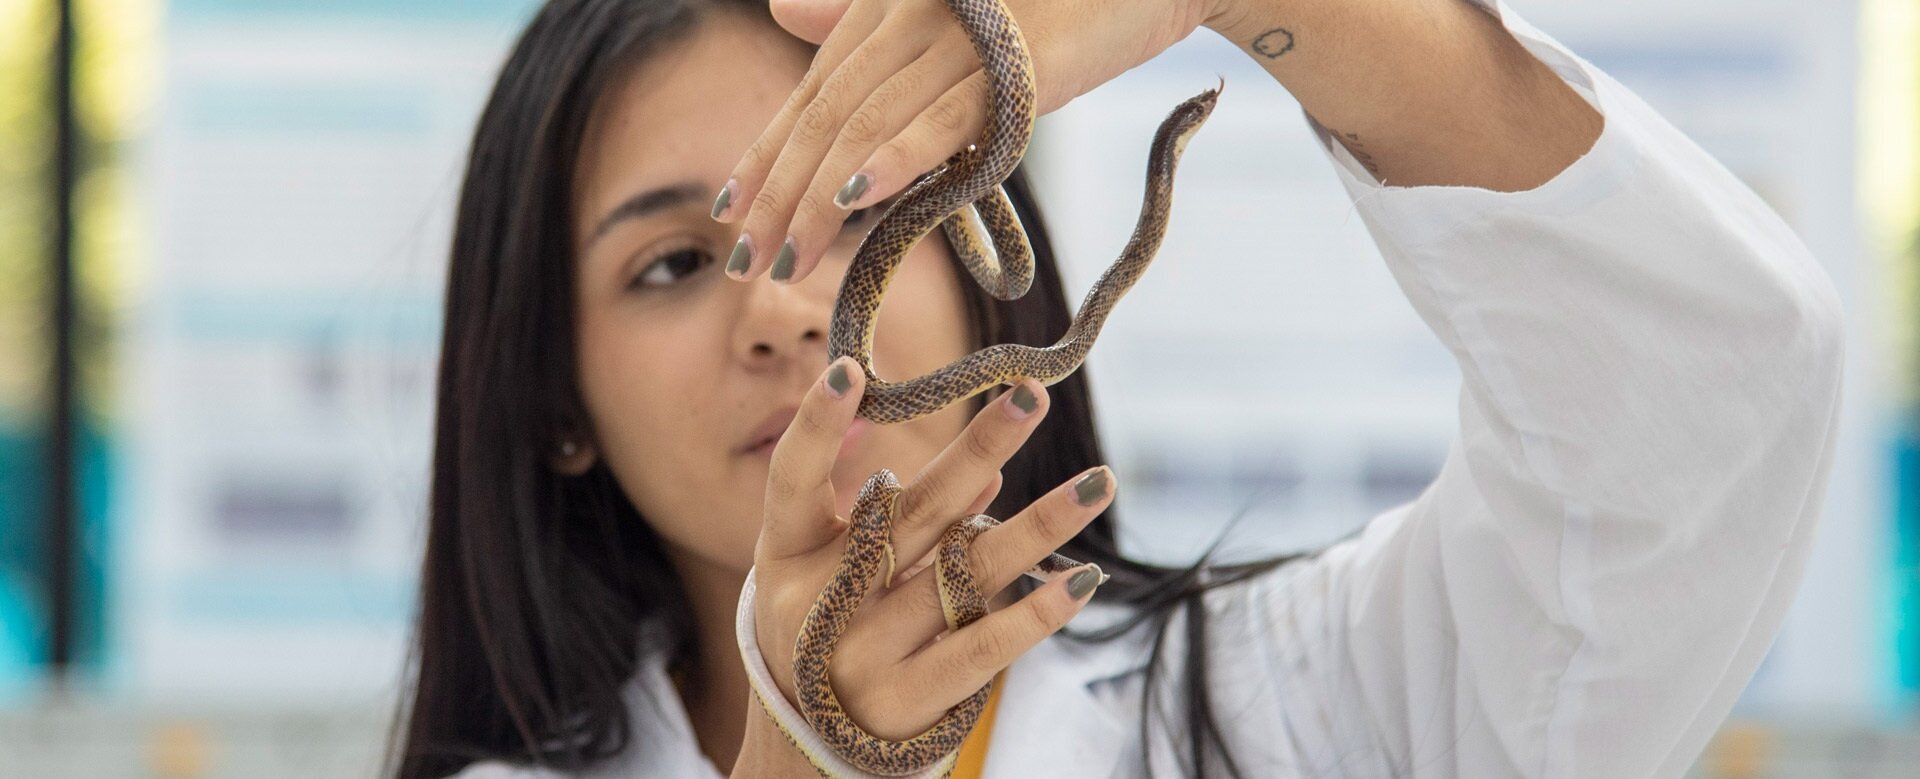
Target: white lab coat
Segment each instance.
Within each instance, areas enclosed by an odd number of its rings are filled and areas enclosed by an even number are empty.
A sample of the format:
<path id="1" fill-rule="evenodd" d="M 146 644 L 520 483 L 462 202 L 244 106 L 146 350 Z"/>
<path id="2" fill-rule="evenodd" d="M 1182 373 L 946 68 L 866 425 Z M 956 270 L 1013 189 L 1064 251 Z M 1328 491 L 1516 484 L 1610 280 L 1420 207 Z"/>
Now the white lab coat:
<path id="1" fill-rule="evenodd" d="M 1832 456 L 1842 362 L 1841 316 L 1833 286 L 1801 243 L 1759 198 L 1619 84 L 1499 6 L 1509 30 L 1602 111 L 1606 127 L 1592 150 L 1544 186 L 1517 194 L 1458 187 L 1382 187 L 1322 129 L 1320 138 L 1399 285 L 1463 368 L 1459 433 L 1435 482 L 1415 501 L 1375 517 L 1360 533 L 1311 558 L 1212 596 L 1210 648 L 1216 712 L 1239 765 L 1249 777 L 1679 777 L 1696 758 L 1762 659 L 1802 578 Z M 1051 638 L 1010 666 L 992 736 L 987 778 L 1142 776 L 1139 736 L 1147 634 L 1095 646 Z M 628 689 L 636 729 L 632 747 L 590 776 L 715 778 L 656 656 Z M 1171 744 L 1155 735 L 1155 775 L 1181 776 Z M 486 763 L 462 774 L 469 779 L 537 775 Z M 1118 616 L 1097 598 L 1074 624 L 1084 628 Z M 1177 624 L 1162 658 L 1183 657 Z"/>

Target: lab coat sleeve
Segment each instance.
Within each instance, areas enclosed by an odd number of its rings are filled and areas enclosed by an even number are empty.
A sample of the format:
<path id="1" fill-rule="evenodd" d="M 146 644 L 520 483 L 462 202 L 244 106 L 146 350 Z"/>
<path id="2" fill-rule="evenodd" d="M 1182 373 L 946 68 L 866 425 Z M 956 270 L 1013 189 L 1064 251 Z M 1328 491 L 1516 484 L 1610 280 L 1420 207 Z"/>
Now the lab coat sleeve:
<path id="1" fill-rule="evenodd" d="M 1285 726 L 1310 775 L 1341 775 L 1366 753 L 1399 776 L 1678 777 L 1693 763 L 1756 669 L 1782 622 L 1807 560 L 1832 454 L 1842 361 L 1841 315 L 1831 282 L 1788 227 L 1752 192 L 1621 85 L 1498 6 L 1509 31 L 1597 106 L 1606 124 L 1594 148 L 1543 187 L 1513 194 L 1470 188 L 1381 186 L 1324 129 L 1315 128 L 1398 284 L 1460 365 L 1459 431 L 1438 478 L 1415 502 L 1374 519 L 1359 535 L 1246 590 L 1261 623 L 1265 667 L 1250 672 L 1288 702 Z"/>

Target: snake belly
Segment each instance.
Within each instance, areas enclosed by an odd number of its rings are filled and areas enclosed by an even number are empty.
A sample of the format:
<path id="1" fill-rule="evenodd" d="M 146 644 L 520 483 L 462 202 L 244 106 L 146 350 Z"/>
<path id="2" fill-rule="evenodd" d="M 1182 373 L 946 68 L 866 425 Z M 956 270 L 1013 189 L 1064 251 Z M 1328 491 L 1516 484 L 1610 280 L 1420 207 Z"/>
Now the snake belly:
<path id="1" fill-rule="evenodd" d="M 1160 125 L 1151 146 L 1142 208 L 1134 231 L 1118 259 L 1095 282 L 1065 334 L 1050 347 L 1000 344 L 981 349 L 925 376 L 897 383 L 879 379 L 871 364 L 875 316 L 894 273 L 916 243 L 938 227 L 974 279 L 993 296 L 1006 301 L 1024 295 L 1033 277 L 1033 255 L 1017 216 L 1001 186 L 1023 157 L 1032 134 L 1035 106 L 1032 64 L 1019 29 L 1000 0 L 945 0 L 973 43 L 989 83 L 989 113 L 982 139 L 906 189 L 860 244 L 838 294 L 829 336 L 830 359 L 851 354 L 865 371 L 867 383 L 858 414 L 877 423 L 900 422 L 928 414 L 988 389 L 1029 377 L 1050 386 L 1080 366 L 1114 306 L 1143 274 L 1164 238 L 1176 165 L 1189 139 L 1211 113 L 1221 88 L 1217 87 L 1179 104 Z M 950 772 L 953 758 L 983 712 L 992 685 L 985 686 L 949 710 L 925 732 L 899 742 L 867 733 L 846 714 L 833 690 L 828 668 L 838 641 L 874 582 L 891 585 L 895 570 L 890 521 L 901 484 L 884 468 L 869 478 L 856 501 L 842 561 L 805 618 L 795 646 L 793 671 L 802 715 L 835 753 L 864 771 L 885 776 Z M 933 567 L 948 628 L 956 631 L 987 614 L 987 599 L 974 580 L 966 555 L 971 543 L 998 521 L 976 514 L 952 524 L 936 547 Z M 1041 580 L 1077 568 L 1079 564 L 1055 553 L 1027 572 Z"/>

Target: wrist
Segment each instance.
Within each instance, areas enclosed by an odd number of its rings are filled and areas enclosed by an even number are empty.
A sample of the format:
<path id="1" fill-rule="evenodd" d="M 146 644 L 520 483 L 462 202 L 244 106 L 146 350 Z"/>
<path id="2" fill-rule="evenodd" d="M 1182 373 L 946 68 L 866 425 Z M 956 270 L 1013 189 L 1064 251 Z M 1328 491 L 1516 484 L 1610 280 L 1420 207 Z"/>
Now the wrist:
<path id="1" fill-rule="evenodd" d="M 796 779 L 811 779 L 817 775 L 817 771 L 797 747 L 785 737 L 760 709 L 760 701 L 752 700 L 748 713 L 749 719 L 739 755 L 730 773 L 730 777 L 746 778 L 789 777 Z"/>
<path id="2" fill-rule="evenodd" d="M 1283 0 L 1197 0 L 1201 5 L 1201 25 L 1230 40 L 1239 42 L 1248 35 L 1244 30 L 1253 20 L 1273 17 L 1276 11 L 1275 6 Z"/>

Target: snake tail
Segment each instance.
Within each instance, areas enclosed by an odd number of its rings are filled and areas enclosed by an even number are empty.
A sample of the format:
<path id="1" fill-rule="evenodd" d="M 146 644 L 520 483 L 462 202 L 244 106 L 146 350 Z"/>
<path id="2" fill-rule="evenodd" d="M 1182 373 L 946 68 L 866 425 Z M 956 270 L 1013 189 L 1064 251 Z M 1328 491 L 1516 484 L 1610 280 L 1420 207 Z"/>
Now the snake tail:
<path id="1" fill-rule="evenodd" d="M 922 179 L 894 206 L 862 244 L 850 268 L 835 311 L 830 338 L 830 357 L 853 354 L 867 373 L 868 385 L 857 413 L 876 423 L 893 423 L 916 418 L 983 391 L 1029 377 L 1051 386 L 1072 373 L 1084 360 L 1116 303 L 1146 271 L 1164 238 L 1171 203 L 1174 174 L 1187 142 L 1211 114 L 1220 90 L 1216 87 L 1178 105 L 1158 127 L 1147 167 L 1145 195 L 1134 232 L 1119 257 L 1092 286 L 1068 330 L 1054 345 L 1042 347 L 1000 343 L 972 353 L 922 377 L 896 382 L 879 379 L 871 367 L 871 346 L 879 300 L 905 253 L 889 254 L 882 246 L 903 240 L 889 231 L 890 217 L 923 189 L 940 186 L 941 174 Z M 1024 274 L 1031 275 L 1031 250 L 997 252 L 1002 270 L 1012 261 L 1024 261 Z"/>
<path id="2" fill-rule="evenodd" d="M 828 357 L 853 356 L 869 380 L 857 414 L 876 423 L 905 422 L 992 388 L 1027 377 L 1053 385 L 1080 367 L 1116 303 L 1137 282 L 1157 252 L 1166 232 L 1175 169 L 1187 143 L 1215 108 L 1219 87 L 1178 105 L 1157 128 L 1148 161 L 1145 193 L 1136 227 L 1121 255 L 1094 283 L 1064 335 L 1050 347 L 993 344 L 918 378 L 893 383 L 878 378 L 872 364 L 875 320 L 889 283 L 914 246 L 934 229 L 942 229 L 957 258 L 985 291 L 1000 300 L 1014 300 L 1028 292 L 1035 271 L 1032 248 L 1002 185 L 1022 159 L 1032 134 L 1036 106 L 1032 64 L 1021 32 L 1001 0 L 945 0 L 980 59 L 988 84 L 988 116 L 980 139 L 907 187 L 859 244 L 843 281 L 831 316 Z M 991 682 L 950 708 L 926 731 L 900 742 L 876 737 L 855 724 L 836 696 L 828 671 L 838 641 L 876 581 L 891 585 L 894 574 L 891 519 L 902 486 L 889 470 L 870 476 L 856 501 L 841 562 L 805 617 L 794 647 L 794 682 L 802 714 L 831 750 L 862 770 L 887 777 L 950 770 L 953 757 L 980 718 L 991 691 Z M 976 514 L 950 526 L 935 549 L 934 567 L 944 618 L 950 630 L 960 629 L 987 614 L 987 599 L 967 564 L 969 546 L 998 522 Z M 1047 580 L 1079 565 L 1055 553 L 1026 573 Z"/>

